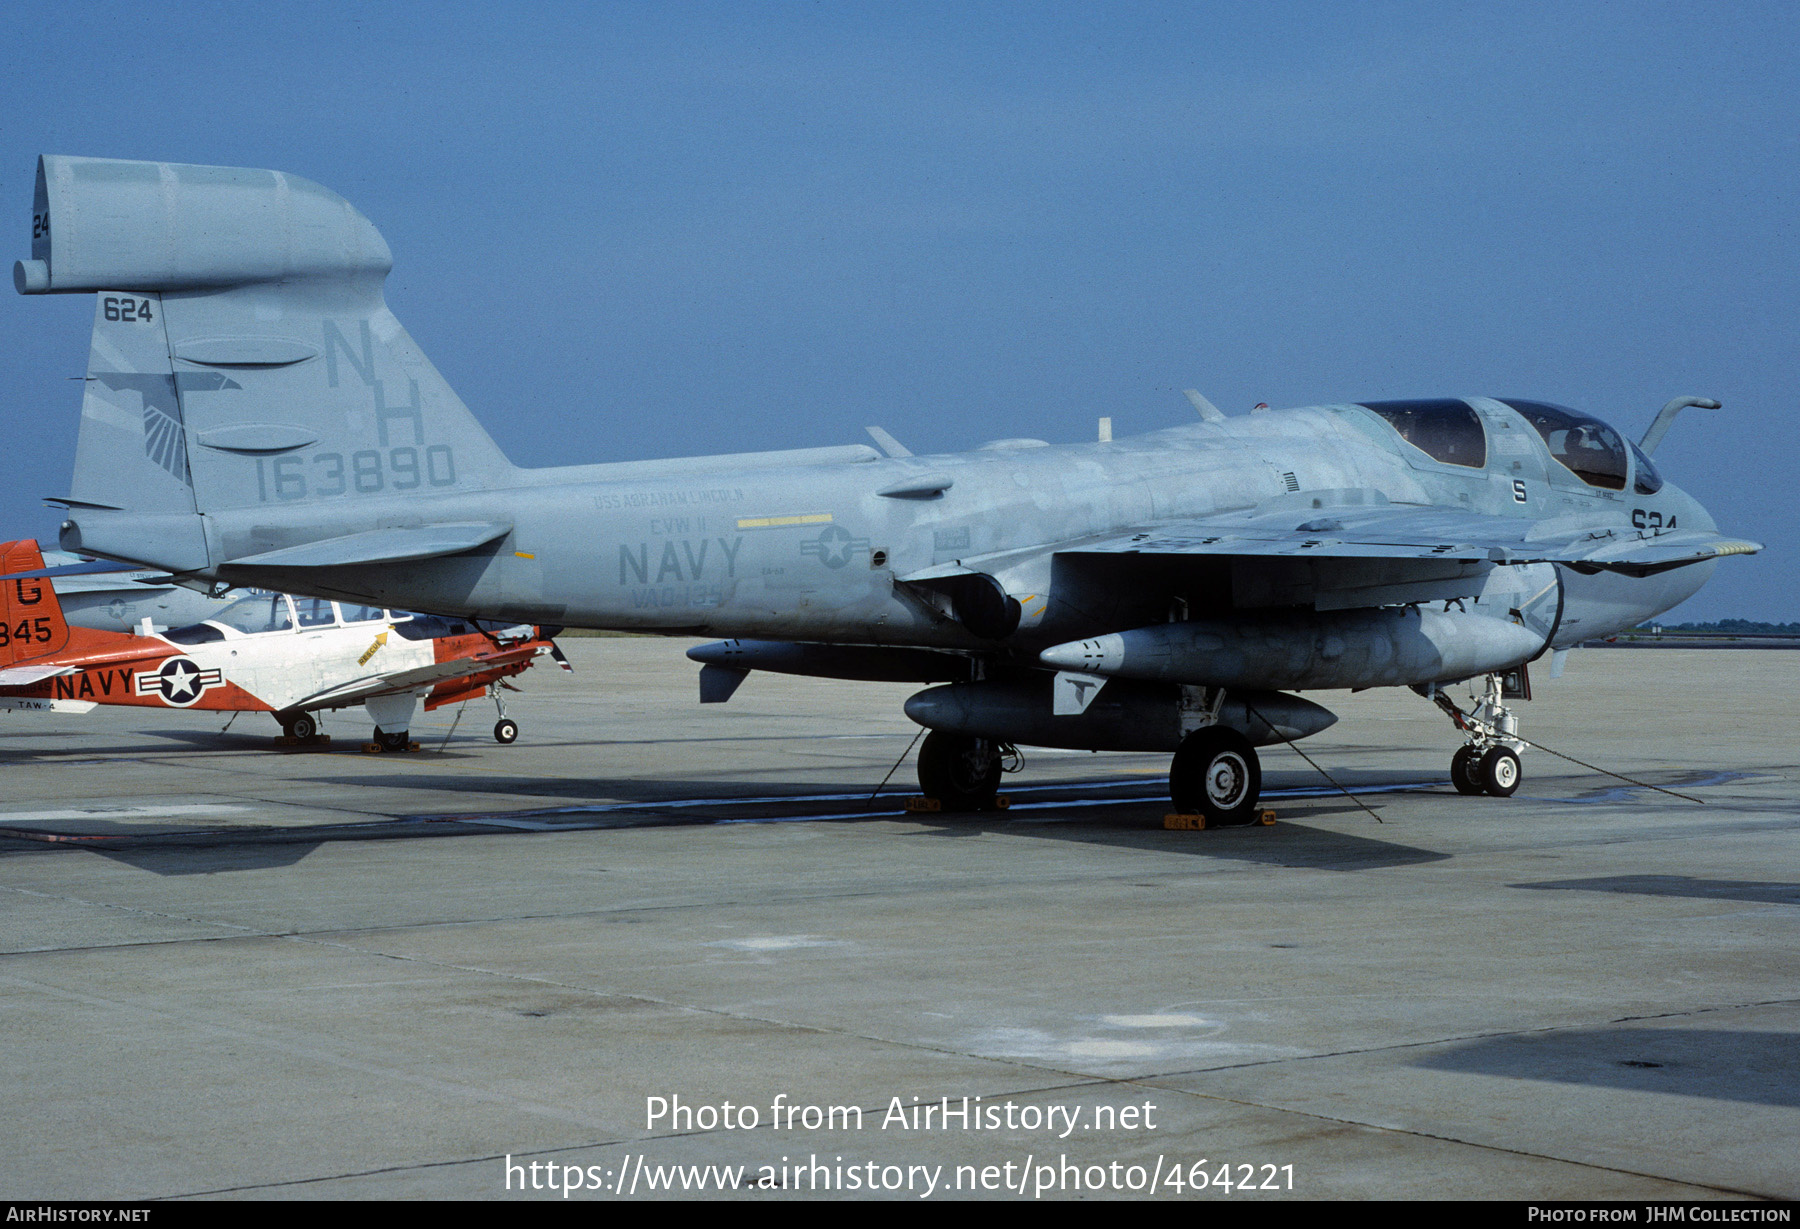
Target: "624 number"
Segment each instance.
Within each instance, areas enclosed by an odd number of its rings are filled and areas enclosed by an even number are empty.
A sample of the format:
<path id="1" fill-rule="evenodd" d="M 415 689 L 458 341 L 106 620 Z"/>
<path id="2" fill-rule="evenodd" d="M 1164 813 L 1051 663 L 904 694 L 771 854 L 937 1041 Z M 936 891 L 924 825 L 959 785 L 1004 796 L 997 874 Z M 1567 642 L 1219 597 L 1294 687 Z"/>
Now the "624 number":
<path id="1" fill-rule="evenodd" d="M 117 298 L 108 296 L 102 300 L 104 318 L 109 321 L 140 322 L 149 322 L 153 320 L 151 301 L 128 298 Z"/>

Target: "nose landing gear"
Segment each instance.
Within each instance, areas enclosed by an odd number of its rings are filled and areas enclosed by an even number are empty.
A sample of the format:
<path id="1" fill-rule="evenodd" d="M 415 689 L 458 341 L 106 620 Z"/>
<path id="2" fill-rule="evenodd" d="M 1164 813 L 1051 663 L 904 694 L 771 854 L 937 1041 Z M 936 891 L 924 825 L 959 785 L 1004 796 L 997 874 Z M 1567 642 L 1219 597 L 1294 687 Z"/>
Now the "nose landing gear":
<path id="1" fill-rule="evenodd" d="M 1435 683 L 1418 689 L 1439 706 L 1468 741 L 1453 757 L 1449 776 L 1458 793 L 1470 795 L 1485 793 L 1497 797 L 1508 797 L 1515 793 L 1522 780 L 1521 754 L 1526 744 L 1516 737 L 1518 722 L 1516 714 L 1503 703 L 1507 698 L 1529 698 L 1528 690 L 1509 691 L 1504 685 L 1502 675 L 1490 674 L 1481 678 L 1476 706 L 1465 714 Z"/>
<path id="2" fill-rule="evenodd" d="M 488 690 L 496 705 L 498 718 L 493 733 L 495 741 L 503 745 L 508 745 L 516 741 L 519 733 L 518 723 L 507 716 L 499 684 L 493 684 Z"/>

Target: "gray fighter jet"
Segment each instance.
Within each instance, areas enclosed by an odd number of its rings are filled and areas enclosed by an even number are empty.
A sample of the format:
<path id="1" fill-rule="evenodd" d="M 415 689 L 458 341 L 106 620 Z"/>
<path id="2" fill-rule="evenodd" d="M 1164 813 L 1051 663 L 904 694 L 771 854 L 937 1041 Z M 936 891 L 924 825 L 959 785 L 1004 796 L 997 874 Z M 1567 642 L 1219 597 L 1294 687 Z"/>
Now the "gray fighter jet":
<path id="1" fill-rule="evenodd" d="M 725 701 L 750 670 L 929 683 L 905 707 L 930 732 L 918 761 L 923 790 L 952 808 L 989 806 L 1012 745 L 1171 752 L 1174 805 L 1227 825 L 1252 818 L 1261 782 L 1256 746 L 1303 738 L 1333 722 L 1328 710 L 1292 692 L 1408 685 L 1441 702 L 1464 738 L 1451 777 L 1461 791 L 1509 795 L 1519 783 L 1522 743 L 1510 697 L 1525 690 L 1525 663 L 1649 618 L 1696 592 L 1720 556 L 1759 549 L 1721 536 L 1702 506 L 1658 474 L 1648 454 L 1686 398 L 1672 402 L 1639 446 L 1593 416 L 1540 401 L 1478 398 L 1328 404 L 1227 418 L 1194 393 L 1200 420 L 1138 437 L 1062 446 L 1009 438 L 964 454 L 913 456 L 878 428 L 868 445 L 523 470 L 504 457 L 384 304 L 389 246 L 357 209 L 321 186 L 280 172 L 47 156 L 38 168 L 31 258 L 14 268 L 20 293 L 94 293 L 96 311 L 75 471 L 60 540 L 67 549 L 161 569 L 197 586 L 231 584 L 506 621 L 733 637 L 695 650 L 703 701 Z M 1441 688 L 1468 681 L 1479 703 L 1465 712 Z"/>

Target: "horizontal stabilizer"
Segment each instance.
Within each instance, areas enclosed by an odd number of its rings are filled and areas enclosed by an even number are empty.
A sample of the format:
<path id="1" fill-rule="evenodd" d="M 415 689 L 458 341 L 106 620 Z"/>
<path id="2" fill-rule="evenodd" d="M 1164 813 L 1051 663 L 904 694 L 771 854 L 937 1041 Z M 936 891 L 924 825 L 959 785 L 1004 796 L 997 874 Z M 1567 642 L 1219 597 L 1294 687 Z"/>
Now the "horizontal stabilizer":
<path id="1" fill-rule="evenodd" d="M 102 560 L 50 567 L 0 575 L 0 581 L 30 579 L 57 578 L 109 573 L 124 573 L 136 570 L 127 564 Z"/>
<path id="2" fill-rule="evenodd" d="M 491 542 L 511 531 L 511 524 L 487 522 L 453 523 L 369 531 L 235 559 L 222 566 L 225 570 L 275 568 L 326 568 L 411 561 L 463 553 Z"/>
<path id="3" fill-rule="evenodd" d="M 79 669 L 75 666 L 51 663 L 36 665 L 25 665 L 0 668 L 0 688 L 25 687 L 44 680 L 74 673 Z"/>

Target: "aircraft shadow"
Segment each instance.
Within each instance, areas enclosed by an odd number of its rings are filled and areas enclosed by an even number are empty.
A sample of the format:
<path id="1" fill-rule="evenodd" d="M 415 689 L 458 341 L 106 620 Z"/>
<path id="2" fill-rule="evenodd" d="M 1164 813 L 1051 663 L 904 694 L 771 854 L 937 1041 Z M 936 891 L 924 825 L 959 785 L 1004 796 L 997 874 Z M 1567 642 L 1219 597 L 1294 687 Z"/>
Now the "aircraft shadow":
<path id="1" fill-rule="evenodd" d="M 1800 1106 L 1800 1070 L 1792 1060 L 1799 1037 L 1791 1033 L 1675 1028 L 1610 1028 L 1477 1041 L 1419 1060 L 1415 1066 L 1446 1071 L 1792 1107 Z"/>
<path id="2" fill-rule="evenodd" d="M 1367 836 L 1312 827 L 1284 818 L 1272 827 L 1255 826 L 1194 831 L 1168 831 L 1161 826 L 1167 803 L 1148 806 L 1122 802 L 1116 813 L 1102 816 L 1083 815 L 1079 820 L 1048 821 L 1037 813 L 1013 817 L 912 815 L 911 820 L 931 825 L 936 834 L 951 837 L 986 833 L 1020 836 L 1118 848 L 1177 853 L 1263 865 L 1348 872 L 1438 862 L 1452 855 Z M 1305 818 L 1321 818 L 1336 812 L 1360 814 L 1353 805 L 1310 807 Z"/>
<path id="3" fill-rule="evenodd" d="M 1344 798 L 1308 799 L 1301 808 L 1288 801 L 1277 825 L 1192 832 L 1164 830 L 1161 822 L 1170 805 L 1161 796 L 1123 795 L 1114 802 L 1061 809 L 1045 790 L 1020 795 L 1018 800 L 1044 804 L 1005 813 L 940 813 L 903 811 L 904 800 L 917 791 L 892 785 L 864 808 L 865 796 L 850 788 L 825 792 L 815 783 L 757 782 L 753 802 L 742 794 L 708 797 L 705 786 L 692 781 L 514 778 L 481 781 L 482 794 L 542 799 L 550 804 L 525 810 L 491 811 L 495 820 L 541 822 L 547 831 L 566 823 L 572 828 L 708 825 L 724 822 L 816 822 L 903 821 L 923 825 L 934 835 L 957 838 L 986 832 L 1228 859 L 1270 865 L 1351 871 L 1443 861 L 1452 855 L 1366 835 L 1331 831 L 1295 823 L 1292 819 L 1364 814 L 1355 804 Z M 452 792 L 469 790 L 467 777 L 423 772 L 366 777 L 320 778 L 318 784 Z M 1092 799 L 1089 783 L 1072 782 L 1068 794 Z M 456 817 L 479 822 L 483 813 L 478 803 Z M 573 804 L 565 809 L 554 804 L 559 797 Z"/>
<path id="4" fill-rule="evenodd" d="M 1682 875 L 1628 875 L 1512 884 L 1508 886 L 1528 890 L 1564 890 L 1606 892 L 1723 900 L 1770 904 L 1800 904 L 1800 884 L 1771 881 L 1711 880 Z"/>
<path id="5" fill-rule="evenodd" d="M 190 844 L 183 846 L 154 846 L 138 848 L 90 848 L 89 852 L 137 869 L 167 877 L 285 868 L 297 864 L 326 841 L 316 838 L 298 840 L 245 842 L 242 836 L 226 833 L 218 844 Z"/>
<path id="6" fill-rule="evenodd" d="M 1023 786 L 1013 798 L 1018 809 L 1003 813 L 906 812 L 903 803 L 917 791 L 892 783 L 874 799 L 857 787 L 821 787 L 815 782 L 736 782 L 732 793 L 714 794 L 703 780 L 484 777 L 478 782 L 413 756 L 400 761 L 413 770 L 311 778 L 315 786 L 475 795 L 463 811 L 393 815 L 343 826 L 233 826 L 160 834 L 96 818 L 79 833 L 26 835 L 0 842 L 0 855 L 44 850 L 44 840 L 64 849 L 80 848 L 155 874 L 184 875 L 293 866 L 325 841 L 443 838 L 511 830 L 523 835 L 582 830 L 733 823 L 898 821 L 917 825 L 928 837 L 953 838 L 989 833 L 1299 868 L 1353 871 L 1444 861 L 1451 855 L 1387 840 L 1356 804 L 1341 796 L 1271 800 L 1282 812 L 1278 825 L 1196 831 L 1165 831 L 1162 820 L 1170 805 L 1151 782 L 1081 781 Z M 1361 818 L 1365 832 L 1334 831 L 1294 821 L 1338 816 Z"/>

